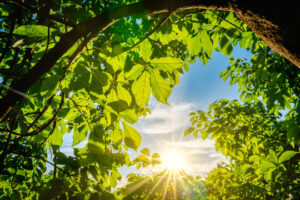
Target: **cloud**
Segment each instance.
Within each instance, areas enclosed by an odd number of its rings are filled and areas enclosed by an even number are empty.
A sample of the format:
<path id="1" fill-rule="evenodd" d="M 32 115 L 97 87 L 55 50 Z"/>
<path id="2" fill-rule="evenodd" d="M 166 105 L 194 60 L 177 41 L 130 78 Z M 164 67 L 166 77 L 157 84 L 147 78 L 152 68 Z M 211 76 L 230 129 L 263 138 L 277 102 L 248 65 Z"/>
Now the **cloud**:
<path id="1" fill-rule="evenodd" d="M 169 142 L 171 141 L 166 141 L 165 144 L 172 147 L 181 147 L 186 148 L 184 147 L 191 148 L 209 148 L 214 147 L 215 141 L 210 139 L 203 140 L 199 138 L 195 139 L 191 139 L 183 141 L 175 141 Z"/>
<path id="2" fill-rule="evenodd" d="M 181 130 L 182 131 L 185 127 L 189 125 L 189 116 L 188 116 L 191 111 L 194 110 L 194 104 L 190 103 L 180 103 L 176 104 L 173 104 L 169 106 L 162 104 L 152 104 L 153 107 L 150 115 L 140 120 L 137 126 L 137 127 L 140 131 L 141 132 L 145 134 L 167 134 L 175 132 L 179 130 Z"/>

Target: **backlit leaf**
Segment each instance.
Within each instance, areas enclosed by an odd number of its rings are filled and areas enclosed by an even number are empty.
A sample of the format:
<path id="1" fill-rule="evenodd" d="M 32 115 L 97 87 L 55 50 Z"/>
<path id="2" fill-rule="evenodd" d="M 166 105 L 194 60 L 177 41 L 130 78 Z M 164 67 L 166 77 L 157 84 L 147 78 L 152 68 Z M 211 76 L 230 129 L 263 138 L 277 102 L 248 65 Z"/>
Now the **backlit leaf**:
<path id="1" fill-rule="evenodd" d="M 166 104 L 168 104 L 167 101 L 167 100 L 170 95 L 172 90 L 167 79 L 165 79 L 161 76 L 159 71 L 157 70 L 153 70 L 151 73 L 151 84 L 153 95 L 159 102 Z"/>
<path id="2" fill-rule="evenodd" d="M 148 71 L 145 71 L 139 78 L 139 79 L 134 82 L 132 86 L 132 91 L 135 97 L 136 101 L 137 104 L 141 107 L 146 106 L 148 103 L 150 96 L 151 92 L 150 79 L 150 75 Z"/>
<path id="3" fill-rule="evenodd" d="M 141 144 L 142 138 L 140 134 L 139 134 L 137 130 L 127 124 L 128 123 L 123 122 L 122 125 L 123 123 L 124 134 L 124 138 L 126 146 L 135 150 L 139 149 L 138 148 Z"/>

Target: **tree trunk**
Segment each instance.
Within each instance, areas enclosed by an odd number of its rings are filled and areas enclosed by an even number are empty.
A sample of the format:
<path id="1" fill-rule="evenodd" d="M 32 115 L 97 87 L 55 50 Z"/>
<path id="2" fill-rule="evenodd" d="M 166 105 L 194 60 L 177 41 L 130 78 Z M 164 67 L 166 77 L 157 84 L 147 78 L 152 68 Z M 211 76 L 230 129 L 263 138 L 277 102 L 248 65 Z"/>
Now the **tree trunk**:
<path id="1" fill-rule="evenodd" d="M 46 73 L 50 71 L 57 61 L 80 37 L 85 37 L 94 32 L 100 32 L 111 25 L 117 20 L 125 17 L 143 14 L 152 14 L 166 12 L 178 12 L 191 9 L 213 9 L 225 11 L 232 11 L 260 37 L 270 47 L 275 51 L 281 54 L 300 69 L 300 37 L 298 37 L 299 27 L 299 17 L 300 13 L 299 8 L 295 3 L 290 3 L 282 4 L 274 2 L 267 3 L 261 0 L 244 1 L 226 0 L 165 0 L 145 0 L 138 3 L 131 4 L 108 12 L 103 13 L 83 23 L 76 25 L 73 30 L 63 35 L 57 45 L 52 49 L 31 69 L 22 77 L 12 83 L 11 88 L 4 97 L 0 100 L 0 122 L 5 117 L 10 109 L 23 97 L 15 92 L 24 93 L 39 79 Z"/>

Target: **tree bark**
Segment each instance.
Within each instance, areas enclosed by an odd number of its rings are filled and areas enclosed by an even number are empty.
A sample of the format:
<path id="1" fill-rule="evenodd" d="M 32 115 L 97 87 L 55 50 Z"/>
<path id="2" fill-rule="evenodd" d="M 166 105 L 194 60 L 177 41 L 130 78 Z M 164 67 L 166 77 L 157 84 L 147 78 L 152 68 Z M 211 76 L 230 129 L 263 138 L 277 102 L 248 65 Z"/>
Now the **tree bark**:
<path id="1" fill-rule="evenodd" d="M 46 73 L 49 72 L 54 65 L 75 42 L 82 37 L 84 37 L 93 32 L 101 32 L 118 20 L 124 17 L 145 14 L 153 14 L 167 12 L 178 12 L 191 9 L 213 9 L 225 11 L 232 11 L 246 24 L 263 40 L 275 51 L 281 54 L 300 69 L 300 37 L 298 37 L 299 29 L 299 18 L 300 12 L 298 6 L 291 3 L 285 3 L 285 5 L 278 3 L 272 2 L 268 4 L 260 0 L 244 1 L 226 0 L 228 1 L 211 0 L 145 0 L 138 3 L 132 4 L 109 11 L 104 12 L 93 18 L 75 26 L 73 30 L 63 35 L 55 47 L 43 56 L 40 61 L 23 76 L 12 83 L 11 88 L 7 93 L 0 101 L 0 120 L 1 122 L 11 109 L 22 97 L 19 93 L 24 93 L 38 80 Z"/>

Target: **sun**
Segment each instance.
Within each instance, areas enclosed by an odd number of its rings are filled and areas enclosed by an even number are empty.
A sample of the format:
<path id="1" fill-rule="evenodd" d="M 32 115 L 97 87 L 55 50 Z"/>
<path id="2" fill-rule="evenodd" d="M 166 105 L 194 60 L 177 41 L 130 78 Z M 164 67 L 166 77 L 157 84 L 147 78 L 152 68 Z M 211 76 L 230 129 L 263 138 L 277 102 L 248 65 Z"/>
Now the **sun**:
<path id="1" fill-rule="evenodd" d="M 164 167 L 168 168 L 168 170 L 175 170 L 173 171 L 181 170 L 186 168 L 186 162 L 184 157 L 182 153 L 178 151 L 174 150 L 168 152 L 163 155 L 162 156 L 162 163 Z"/>

